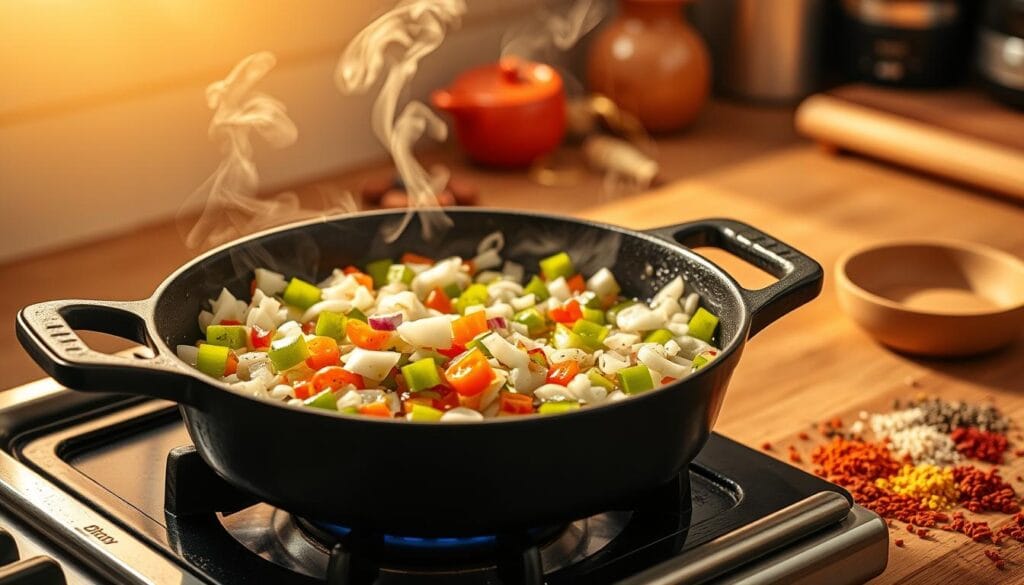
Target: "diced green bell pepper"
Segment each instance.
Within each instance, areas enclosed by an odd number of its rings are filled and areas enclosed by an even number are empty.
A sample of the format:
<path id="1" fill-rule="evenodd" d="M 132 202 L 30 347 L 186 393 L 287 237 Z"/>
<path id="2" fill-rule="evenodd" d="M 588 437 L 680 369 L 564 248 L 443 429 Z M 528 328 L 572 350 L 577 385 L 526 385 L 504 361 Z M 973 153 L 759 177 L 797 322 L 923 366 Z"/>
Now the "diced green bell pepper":
<path id="1" fill-rule="evenodd" d="M 605 312 L 594 308 L 585 307 L 582 310 L 584 320 L 601 325 L 606 325 Z"/>
<path id="2" fill-rule="evenodd" d="M 689 322 L 689 328 L 688 335 L 704 341 L 710 343 L 713 336 L 714 332 L 718 325 L 719 321 L 718 317 L 701 307 L 694 313 Z"/>
<path id="3" fill-rule="evenodd" d="M 294 336 L 277 339 L 272 342 L 268 351 L 268 356 L 277 372 L 281 372 L 302 363 L 309 355 L 307 344 L 303 335 L 299 334 Z"/>
<path id="4" fill-rule="evenodd" d="M 692 362 L 692 369 L 695 371 L 707 365 L 712 360 L 707 357 L 703 354 L 699 354 L 695 356 Z"/>
<path id="5" fill-rule="evenodd" d="M 578 334 L 563 324 L 558 323 L 552 335 L 552 345 L 557 349 L 572 349 L 570 348 L 584 349 L 587 347 L 587 343 L 582 336 Z"/>
<path id="6" fill-rule="evenodd" d="M 591 291 L 585 291 L 579 296 L 586 301 L 583 303 L 583 307 L 591 309 L 601 309 L 601 299 L 596 294 Z M 604 312 L 602 309 L 602 319 L 604 319 Z"/>
<path id="7" fill-rule="evenodd" d="M 466 344 L 466 350 L 477 348 L 488 358 L 492 358 L 493 356 L 488 349 L 482 342 L 482 339 L 493 333 L 492 331 L 486 331 L 479 334 Z"/>
<path id="8" fill-rule="evenodd" d="M 209 375 L 219 378 L 224 376 L 225 371 L 231 350 L 227 347 L 206 343 L 199 345 L 197 357 L 197 369 Z"/>
<path id="9" fill-rule="evenodd" d="M 462 292 L 462 290 L 456 282 L 453 282 L 441 288 L 446 296 L 450 299 L 454 299 L 460 296 Z"/>
<path id="10" fill-rule="evenodd" d="M 346 315 L 347 319 L 353 319 L 368 323 L 368 319 L 364 313 L 356 308 L 352 308 Z"/>
<path id="11" fill-rule="evenodd" d="M 587 376 L 593 386 L 599 386 L 606 389 L 608 392 L 612 392 L 615 388 L 614 383 L 602 374 L 596 367 L 592 367 L 587 372 Z"/>
<path id="12" fill-rule="evenodd" d="M 473 283 L 459 295 L 455 302 L 455 307 L 459 314 L 464 314 L 466 308 L 475 305 L 486 305 L 489 295 L 486 285 L 479 283 Z"/>
<path id="13" fill-rule="evenodd" d="M 329 388 L 307 399 L 303 403 L 304 405 L 317 408 L 336 411 L 337 409 L 337 399 L 331 389 Z"/>
<path id="14" fill-rule="evenodd" d="M 652 331 L 645 336 L 643 340 L 646 343 L 655 343 L 663 345 L 674 338 L 674 336 L 672 332 L 666 329 L 658 329 L 653 331 Z"/>
<path id="15" fill-rule="evenodd" d="M 538 276 L 534 275 L 523 289 L 524 294 L 534 294 L 537 302 L 545 301 L 550 297 L 550 293 L 547 287 L 544 283 Z"/>
<path id="16" fill-rule="evenodd" d="M 390 259 L 381 259 L 367 263 L 366 268 L 366 273 L 372 277 L 374 286 L 378 288 L 387 284 L 389 271 L 393 264 Z"/>
<path id="17" fill-rule="evenodd" d="M 628 307 L 637 304 L 637 301 L 633 300 L 625 300 L 618 303 L 611 308 L 606 313 L 606 322 L 615 325 L 617 316 L 619 312 Z"/>
<path id="18" fill-rule="evenodd" d="M 443 415 L 442 411 L 429 406 L 413 403 L 410 415 L 409 420 L 421 422 L 430 422 L 439 421 Z"/>
<path id="19" fill-rule="evenodd" d="M 555 402 L 546 402 L 541 404 L 538 409 L 538 414 L 545 415 L 558 414 L 568 412 L 579 409 L 581 405 L 577 402 L 563 401 L 559 401 Z"/>
<path id="20" fill-rule="evenodd" d="M 353 406 L 349 406 L 344 408 L 339 412 L 341 412 L 345 414 L 350 414 L 354 415 L 358 414 L 358 409 Z"/>
<path id="21" fill-rule="evenodd" d="M 618 371 L 617 374 L 619 385 L 626 394 L 635 394 L 650 390 L 654 388 L 654 384 L 650 372 L 646 366 L 640 364 L 635 366 L 624 368 Z"/>
<path id="22" fill-rule="evenodd" d="M 524 324 L 528 329 L 528 334 L 532 337 L 536 337 L 541 335 L 547 330 L 547 322 L 543 314 L 535 307 L 530 307 L 515 314 L 513 320 L 516 322 Z"/>
<path id="23" fill-rule="evenodd" d="M 432 358 L 424 358 L 402 367 L 401 371 L 410 391 L 415 392 L 432 388 L 441 384 L 441 380 L 437 370 L 437 363 Z"/>
<path id="24" fill-rule="evenodd" d="M 283 299 L 286 304 L 294 306 L 304 310 L 321 300 L 322 292 L 317 286 L 297 278 L 292 278 L 286 287 L 283 293 Z"/>
<path id="25" fill-rule="evenodd" d="M 346 317 L 340 313 L 329 311 L 322 311 L 318 317 L 315 330 L 315 335 L 330 337 L 339 342 L 344 340 L 346 333 Z"/>
<path id="26" fill-rule="evenodd" d="M 245 327 L 238 325 L 208 325 L 206 335 L 206 343 L 214 345 L 228 347 L 233 349 L 246 347 L 247 343 L 248 334 Z"/>
<path id="27" fill-rule="evenodd" d="M 539 263 L 541 271 L 547 281 L 550 282 L 560 277 L 568 278 L 576 273 L 570 257 L 566 252 L 561 252 L 552 256 L 542 259 Z"/>
<path id="28" fill-rule="evenodd" d="M 402 283 L 407 285 L 411 283 L 415 275 L 413 271 L 407 266 L 403 264 L 394 264 L 389 267 L 387 274 L 387 283 Z"/>
<path id="29" fill-rule="evenodd" d="M 586 349 L 593 351 L 601 348 L 605 339 L 609 333 L 609 329 L 606 327 L 585 319 L 581 319 L 576 321 L 572 328 L 572 332 L 581 338 Z"/>

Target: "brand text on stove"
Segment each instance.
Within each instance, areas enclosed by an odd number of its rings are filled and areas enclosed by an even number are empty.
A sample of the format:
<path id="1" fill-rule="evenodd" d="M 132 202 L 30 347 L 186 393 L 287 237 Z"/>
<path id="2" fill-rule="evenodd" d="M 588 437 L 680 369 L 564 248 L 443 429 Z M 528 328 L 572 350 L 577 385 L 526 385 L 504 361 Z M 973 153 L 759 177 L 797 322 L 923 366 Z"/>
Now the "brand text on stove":
<path id="1" fill-rule="evenodd" d="M 118 542 L 115 538 L 105 533 L 98 525 L 93 524 L 87 526 L 82 529 L 86 533 L 91 535 L 104 544 L 110 545 L 115 544 Z"/>

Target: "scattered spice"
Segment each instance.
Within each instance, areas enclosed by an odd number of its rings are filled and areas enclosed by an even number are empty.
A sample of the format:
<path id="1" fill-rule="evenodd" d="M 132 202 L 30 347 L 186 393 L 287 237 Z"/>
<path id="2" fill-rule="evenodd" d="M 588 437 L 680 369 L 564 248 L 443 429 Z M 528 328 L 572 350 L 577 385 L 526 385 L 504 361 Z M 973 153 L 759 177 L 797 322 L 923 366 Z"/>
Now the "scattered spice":
<path id="1" fill-rule="evenodd" d="M 768 451 L 772 450 L 772 446 L 771 443 L 766 441 L 761 445 L 762 450 Z"/>
<path id="2" fill-rule="evenodd" d="M 805 432 L 802 431 L 798 433 L 798 438 L 801 440 L 806 441 L 810 439 L 810 436 Z"/>
<path id="3" fill-rule="evenodd" d="M 790 445 L 788 448 L 788 456 L 790 461 L 794 463 L 802 463 L 803 459 L 794 445 Z"/>
<path id="4" fill-rule="evenodd" d="M 1008 537 L 1020 542 L 1024 542 L 1024 512 L 1018 512 L 1012 517 L 1010 522 L 1000 528 L 997 532 L 998 535 Z"/>
<path id="5" fill-rule="evenodd" d="M 966 457 L 997 464 L 1003 464 L 1003 454 L 1007 449 L 1009 445 L 1007 437 L 1001 433 L 981 430 L 975 427 L 961 427 L 953 430 L 949 437 L 955 444 L 957 451 Z"/>
<path id="6" fill-rule="evenodd" d="M 901 539 L 896 539 L 894 542 L 895 546 L 900 548 L 904 547 L 904 541 Z"/>

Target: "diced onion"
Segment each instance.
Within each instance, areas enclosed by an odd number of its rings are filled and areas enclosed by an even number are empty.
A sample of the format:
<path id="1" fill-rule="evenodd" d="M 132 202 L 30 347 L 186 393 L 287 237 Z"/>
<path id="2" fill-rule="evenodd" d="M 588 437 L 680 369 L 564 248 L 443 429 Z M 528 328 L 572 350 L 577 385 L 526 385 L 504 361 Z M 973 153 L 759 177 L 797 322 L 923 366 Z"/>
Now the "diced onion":
<path id="1" fill-rule="evenodd" d="M 403 323 L 396 328 L 400 337 L 410 344 L 417 347 L 428 347 L 436 349 L 448 349 L 452 347 L 453 337 L 450 317 L 446 315 L 420 319 Z"/>
<path id="2" fill-rule="evenodd" d="M 488 327 L 492 329 L 504 330 L 508 328 L 508 320 L 504 317 L 500 316 L 498 317 L 488 318 L 487 323 Z"/>
<path id="3" fill-rule="evenodd" d="M 373 351 L 356 347 L 348 356 L 344 369 L 373 380 L 383 380 L 397 364 L 401 357 L 401 353 L 385 351 Z"/>
<path id="4" fill-rule="evenodd" d="M 402 322 L 404 316 L 400 313 L 393 313 L 386 315 L 376 315 L 368 317 L 368 323 L 373 329 L 383 331 L 395 331 Z"/>
<path id="5" fill-rule="evenodd" d="M 483 420 L 484 418 L 483 414 L 475 410 L 464 407 L 457 407 L 449 410 L 444 413 L 441 418 L 441 422 L 471 422 Z"/>

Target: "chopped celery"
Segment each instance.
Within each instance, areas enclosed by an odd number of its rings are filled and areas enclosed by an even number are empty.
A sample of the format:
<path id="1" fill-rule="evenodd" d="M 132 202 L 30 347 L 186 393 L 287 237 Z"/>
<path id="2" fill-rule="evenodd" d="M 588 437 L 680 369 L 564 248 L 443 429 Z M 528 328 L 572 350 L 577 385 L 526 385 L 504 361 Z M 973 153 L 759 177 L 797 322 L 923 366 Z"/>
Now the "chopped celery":
<path id="1" fill-rule="evenodd" d="M 303 403 L 304 405 L 328 410 L 337 410 L 337 399 L 332 390 L 328 388 L 313 396 L 306 399 Z"/>
<path id="2" fill-rule="evenodd" d="M 454 299 L 460 296 L 462 292 L 462 290 L 456 282 L 453 282 L 441 288 L 446 296 L 450 299 Z"/>
<path id="3" fill-rule="evenodd" d="M 579 409 L 581 405 L 577 402 L 560 401 L 556 402 L 545 402 L 539 406 L 538 413 L 542 415 L 547 415 L 563 413 Z"/>
<path id="4" fill-rule="evenodd" d="M 315 285 L 293 277 L 283 292 L 283 299 L 285 303 L 299 308 L 304 310 L 321 300 L 321 290 Z"/>
<path id="5" fill-rule="evenodd" d="M 276 371 L 281 372 L 302 363 L 305 359 L 309 357 L 309 353 L 305 339 L 303 335 L 297 333 L 297 335 L 286 337 L 273 341 L 268 351 L 268 355 Z"/>
<path id="6" fill-rule="evenodd" d="M 435 421 L 439 421 L 443 415 L 442 411 L 429 406 L 414 403 L 410 413 L 409 420 L 416 421 L 426 421 L 430 422 Z"/>
<path id="7" fill-rule="evenodd" d="M 650 390 L 654 388 L 654 384 L 650 372 L 646 366 L 641 364 L 635 366 L 624 368 L 617 372 L 617 376 L 619 384 L 625 394 L 635 394 Z"/>
<path id="8" fill-rule="evenodd" d="M 628 307 L 637 304 L 637 301 L 633 300 L 625 300 L 618 303 L 608 310 L 606 314 L 607 323 L 614 325 L 617 323 L 616 319 L 619 312 Z"/>
<path id="9" fill-rule="evenodd" d="M 692 363 L 692 367 L 694 371 L 695 371 L 705 366 L 709 361 L 704 355 L 698 355 L 694 357 Z"/>
<path id="10" fill-rule="evenodd" d="M 532 337 L 542 335 L 547 328 L 547 323 L 543 314 L 535 307 L 530 307 L 514 315 L 513 321 L 526 325 L 528 329 L 528 334 Z"/>
<path id="11" fill-rule="evenodd" d="M 366 268 L 366 273 L 372 277 L 374 286 L 378 288 L 387 284 L 389 271 L 393 263 L 390 259 L 381 259 L 367 263 Z"/>
<path id="12" fill-rule="evenodd" d="M 411 283 L 415 275 L 409 267 L 403 264 L 394 264 L 389 267 L 387 274 L 387 283 L 402 283 L 407 285 Z"/>
<path id="13" fill-rule="evenodd" d="M 454 304 L 458 313 L 464 314 L 466 308 L 475 305 L 486 305 L 489 297 L 487 286 L 479 283 L 474 283 L 459 295 Z"/>
<path id="14" fill-rule="evenodd" d="M 224 375 L 229 357 L 230 351 L 228 347 L 205 343 L 200 345 L 198 349 L 196 366 L 201 371 L 211 376 L 220 377 Z"/>
<path id="15" fill-rule="evenodd" d="M 356 308 L 352 308 L 346 315 L 347 319 L 352 319 L 360 321 L 364 323 L 368 323 L 368 319 L 364 313 Z"/>
<path id="16" fill-rule="evenodd" d="M 587 376 L 592 385 L 601 387 L 605 389 L 609 392 L 612 392 L 615 388 L 614 383 L 602 374 L 596 367 L 592 367 L 587 372 Z"/>
<path id="17" fill-rule="evenodd" d="M 565 252 L 561 252 L 552 256 L 540 260 L 539 264 L 545 279 L 550 282 L 560 277 L 568 278 L 574 274 L 575 272 L 570 256 Z"/>
<path id="18" fill-rule="evenodd" d="M 343 340 L 345 336 L 345 330 L 346 320 L 345 316 L 340 313 L 329 311 L 322 311 L 318 317 L 315 330 L 315 334 L 319 336 L 324 336 L 332 338 L 339 342 Z"/>
<path id="19" fill-rule="evenodd" d="M 580 337 L 584 345 L 585 349 L 592 351 L 599 349 L 603 346 L 603 343 L 609 332 L 608 328 L 602 325 L 584 319 L 580 319 L 572 326 L 572 332 Z"/>
<path id="20" fill-rule="evenodd" d="M 409 364 L 402 367 L 401 371 L 410 391 L 416 392 L 437 386 L 441 384 L 441 380 L 437 370 L 437 363 L 432 359 L 428 357 Z"/>
<path id="21" fill-rule="evenodd" d="M 601 309 L 602 303 L 600 298 L 596 294 L 591 291 L 586 291 L 580 296 L 586 299 L 586 303 L 583 303 L 586 308 L 595 309 Z M 602 322 L 604 319 L 604 313 L 602 310 Z"/>
<path id="22" fill-rule="evenodd" d="M 552 336 L 552 345 L 557 349 L 569 349 L 573 348 L 584 349 L 587 347 L 587 343 L 582 336 L 576 333 L 571 329 L 562 324 L 558 323 Z"/>
<path id="23" fill-rule="evenodd" d="M 701 307 L 694 313 L 689 322 L 689 328 L 688 335 L 704 341 L 710 343 L 719 322 L 718 317 Z"/>
<path id="24" fill-rule="evenodd" d="M 245 327 L 238 325 L 210 325 L 207 327 L 206 340 L 208 344 L 233 348 L 246 348 L 248 335 Z"/>
<path id="25" fill-rule="evenodd" d="M 488 358 L 492 358 L 493 356 L 486 346 L 482 343 L 482 339 L 493 333 L 492 331 L 485 331 L 475 336 L 471 341 L 466 344 L 466 349 L 470 349 L 479 348 L 482 353 Z"/>
<path id="26" fill-rule="evenodd" d="M 547 287 L 544 283 L 538 276 L 534 275 L 523 290 L 524 294 L 528 294 L 530 293 L 534 294 L 537 302 L 545 301 L 550 297 L 550 293 Z"/>
<path id="27" fill-rule="evenodd" d="M 643 340 L 646 343 L 655 343 L 663 345 L 675 337 L 672 332 L 666 329 L 659 329 L 652 331 L 645 336 Z"/>
<path id="28" fill-rule="evenodd" d="M 599 325 L 603 325 L 606 323 L 605 312 L 594 308 L 585 307 L 582 309 L 583 317 L 586 321 L 595 323 Z"/>

